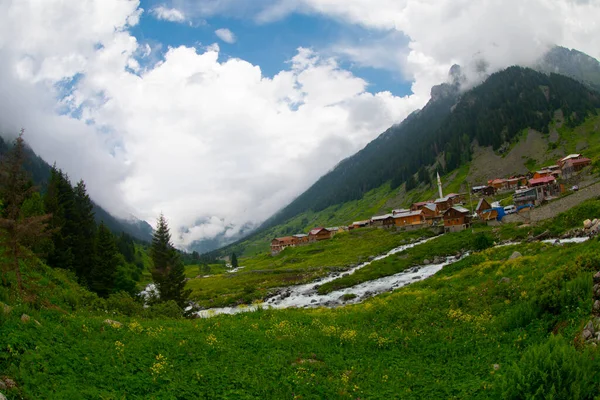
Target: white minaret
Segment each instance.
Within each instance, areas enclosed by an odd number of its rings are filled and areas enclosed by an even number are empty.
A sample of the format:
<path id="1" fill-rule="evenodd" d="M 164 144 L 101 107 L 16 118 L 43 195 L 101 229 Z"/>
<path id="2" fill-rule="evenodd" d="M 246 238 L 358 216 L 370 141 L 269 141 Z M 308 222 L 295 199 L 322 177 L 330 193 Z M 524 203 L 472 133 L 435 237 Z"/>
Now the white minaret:
<path id="1" fill-rule="evenodd" d="M 439 172 L 437 172 L 437 181 L 439 194 L 439 198 L 443 198 L 443 194 L 442 185 L 441 179 L 439 175 Z"/>

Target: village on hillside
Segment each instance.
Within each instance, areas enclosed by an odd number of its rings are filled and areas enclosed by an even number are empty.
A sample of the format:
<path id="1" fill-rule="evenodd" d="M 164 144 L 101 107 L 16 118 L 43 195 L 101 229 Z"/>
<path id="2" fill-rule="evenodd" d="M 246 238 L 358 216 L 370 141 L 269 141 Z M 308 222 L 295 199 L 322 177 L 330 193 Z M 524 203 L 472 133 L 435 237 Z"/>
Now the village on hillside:
<path id="1" fill-rule="evenodd" d="M 451 193 L 444 196 L 439 174 L 437 178 L 439 198 L 413 203 L 409 209 L 396 209 L 387 214 L 374 216 L 367 220 L 356 221 L 347 226 L 333 227 L 318 227 L 311 230 L 306 234 L 302 233 L 273 239 L 271 243 L 271 254 L 276 255 L 286 248 L 306 245 L 320 241 L 330 239 L 338 233 L 365 227 L 376 227 L 403 230 L 415 230 L 429 227 L 437 229 L 441 232 L 456 232 L 468 228 L 475 219 L 496 225 L 504 216 L 533 208 L 559 197 L 570 190 L 578 190 L 576 184 L 578 174 L 587 166 L 591 165 L 591 160 L 579 154 L 571 154 L 559 160 L 556 164 L 525 175 L 490 179 L 487 184 L 472 187 L 469 193 Z M 504 193 L 509 195 L 512 191 L 512 204 L 502 207 L 498 202 L 491 202 L 486 198 Z M 472 195 L 479 201 L 473 209 Z M 469 201 L 466 205 L 468 195 Z"/>

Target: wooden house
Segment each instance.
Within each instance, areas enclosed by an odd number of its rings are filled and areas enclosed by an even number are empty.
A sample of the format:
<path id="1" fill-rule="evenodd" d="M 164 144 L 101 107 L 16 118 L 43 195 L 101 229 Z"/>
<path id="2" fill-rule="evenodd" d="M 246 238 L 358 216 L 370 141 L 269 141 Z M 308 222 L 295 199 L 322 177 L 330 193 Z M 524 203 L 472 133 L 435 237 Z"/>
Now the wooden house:
<path id="1" fill-rule="evenodd" d="M 386 215 L 374 216 L 371 219 L 371 226 L 382 227 L 390 227 L 394 225 L 395 224 L 394 219 L 392 214 L 384 214 Z"/>
<path id="2" fill-rule="evenodd" d="M 306 234 L 296 234 L 292 237 L 296 239 L 296 245 L 301 246 L 299 245 L 304 245 L 309 243 L 309 236 Z"/>
<path id="3" fill-rule="evenodd" d="M 451 207 L 452 207 L 452 203 L 450 199 L 447 197 L 442 197 L 444 198 L 439 198 L 434 201 L 435 205 L 436 205 L 438 210 L 443 213 Z"/>
<path id="4" fill-rule="evenodd" d="M 529 180 L 529 186 L 531 187 L 542 186 L 546 186 L 546 185 L 555 183 L 556 179 L 555 177 L 550 175 L 551 176 L 547 176 L 539 178 L 534 178 Z"/>
<path id="5" fill-rule="evenodd" d="M 401 208 L 402 209 L 396 209 L 392 210 L 392 215 L 402 214 L 407 213 L 412 211 L 416 211 L 418 210 L 413 210 Z"/>
<path id="6" fill-rule="evenodd" d="M 355 229 L 369 226 L 370 224 L 370 220 L 364 220 L 362 221 L 356 221 L 351 224 L 348 228 L 351 229 Z"/>
<path id="7" fill-rule="evenodd" d="M 308 237 L 309 242 L 317 242 L 319 241 L 331 239 L 333 237 L 334 233 L 325 228 L 320 227 L 312 229 L 309 233 Z"/>
<path id="8" fill-rule="evenodd" d="M 469 214 L 469 210 L 463 207 L 459 206 L 453 206 L 444 212 L 443 218 L 445 231 L 456 232 L 465 229 L 470 226 L 471 218 Z"/>
<path id="9" fill-rule="evenodd" d="M 563 164 L 561 171 L 563 176 L 567 179 L 571 177 L 576 173 L 580 171 L 585 167 L 591 164 L 591 159 L 582 157 L 568 160 Z"/>
<path id="10" fill-rule="evenodd" d="M 425 224 L 425 218 L 421 209 L 417 211 L 410 211 L 406 213 L 398 214 L 393 216 L 394 222 L 397 227 L 411 226 L 416 225 L 421 225 Z"/>
<path id="11" fill-rule="evenodd" d="M 476 195 L 483 196 L 492 196 L 496 193 L 496 189 L 492 186 L 488 185 L 483 185 L 481 186 L 476 186 L 472 188 L 472 193 Z"/>
<path id="12" fill-rule="evenodd" d="M 432 201 L 424 201 L 420 202 L 417 202 L 412 204 L 410 208 L 410 211 L 417 211 L 421 209 L 427 204 L 434 202 Z"/>
<path id="13" fill-rule="evenodd" d="M 562 169 L 567 161 L 572 160 L 579 159 L 583 158 L 581 154 L 577 153 L 573 154 L 570 154 L 563 158 L 559 160 L 558 160 L 557 164 L 560 169 Z"/>
<path id="14" fill-rule="evenodd" d="M 495 179 L 488 182 L 489 185 L 493 187 L 497 190 L 503 190 L 507 189 L 508 185 L 506 180 L 498 178 L 499 179 Z"/>
<path id="15" fill-rule="evenodd" d="M 451 193 L 446 196 L 450 201 L 452 206 L 453 205 L 458 205 L 464 203 L 465 200 L 464 195 L 455 193 Z"/>
<path id="16" fill-rule="evenodd" d="M 475 211 L 478 215 L 482 212 L 486 210 L 488 210 L 492 208 L 490 204 L 485 198 L 481 198 L 478 203 L 477 207 L 476 207 Z"/>
<path id="17" fill-rule="evenodd" d="M 536 171 L 533 175 L 532 179 L 538 179 L 552 175 L 550 170 L 539 170 L 541 171 Z"/>
<path id="18" fill-rule="evenodd" d="M 285 236 L 287 237 L 274 238 L 271 243 L 271 251 L 272 255 L 273 255 L 277 254 L 283 250 L 288 247 L 295 247 L 298 243 L 297 239 L 292 236 Z"/>
<path id="19" fill-rule="evenodd" d="M 422 208 L 422 213 L 426 222 L 430 225 L 432 225 L 436 224 L 441 221 L 443 217 L 441 213 L 439 212 L 436 204 L 434 203 L 429 203 Z"/>

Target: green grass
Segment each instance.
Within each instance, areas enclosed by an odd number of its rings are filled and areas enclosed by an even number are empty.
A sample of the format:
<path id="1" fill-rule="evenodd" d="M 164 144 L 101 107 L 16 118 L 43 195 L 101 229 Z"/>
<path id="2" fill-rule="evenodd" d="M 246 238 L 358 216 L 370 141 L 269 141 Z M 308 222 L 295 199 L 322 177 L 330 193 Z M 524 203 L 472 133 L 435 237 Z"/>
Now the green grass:
<path id="1" fill-rule="evenodd" d="M 18 385 L 5 393 L 9 399 L 129 398 L 134 399 L 243 398 L 280 399 L 286 398 L 451 399 L 526 398 L 536 392 L 583 393 L 589 399 L 598 393 L 600 362 L 597 350 L 580 348 L 579 333 L 591 313 L 591 277 L 600 260 L 597 241 L 560 247 L 538 243 L 485 250 L 446 268 L 432 278 L 357 305 L 333 309 L 263 311 L 199 320 L 149 319 L 108 314 L 123 324 L 119 329 L 102 323 L 109 315 L 78 309 L 65 312 L 17 301 L 2 290 L 0 299 L 14 307 L 8 314 L 0 313 L 0 371 Z M 515 249 L 523 254 L 522 258 L 506 261 Z M 40 323 L 20 321 L 24 312 Z M 525 373 L 525 384 L 518 384 Z"/>
<path id="2" fill-rule="evenodd" d="M 239 262 L 243 268 L 235 273 L 225 273 L 188 281 L 187 287 L 192 289 L 192 297 L 200 306 L 211 307 L 245 303 L 246 304 L 263 299 L 271 292 L 273 288 L 312 281 L 318 277 L 326 275 L 334 270 L 348 269 L 350 265 L 366 261 L 368 257 L 380 254 L 409 241 L 434 235 L 428 230 L 405 232 L 397 232 L 373 228 L 364 228 L 338 234 L 332 239 L 294 248 L 288 248 L 276 256 L 264 253 L 255 257 L 242 257 Z"/>

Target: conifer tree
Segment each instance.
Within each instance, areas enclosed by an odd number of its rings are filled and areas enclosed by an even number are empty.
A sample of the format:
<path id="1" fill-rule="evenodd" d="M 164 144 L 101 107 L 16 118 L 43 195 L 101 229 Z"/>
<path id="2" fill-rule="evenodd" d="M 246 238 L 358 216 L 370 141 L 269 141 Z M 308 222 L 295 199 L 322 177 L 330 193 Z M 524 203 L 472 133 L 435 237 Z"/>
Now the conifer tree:
<path id="1" fill-rule="evenodd" d="M 23 280 L 19 264 L 21 260 L 27 257 L 28 253 L 22 246 L 33 246 L 41 240 L 48 234 L 47 225 L 50 216 L 43 214 L 43 210 L 39 210 L 39 205 L 32 204 L 36 201 L 32 196 L 35 190 L 23 168 L 25 157 L 25 145 L 23 137 L 23 129 L 15 141 L 13 148 L 3 159 L 0 165 L 0 195 L 3 203 L 3 207 L 0 219 L 0 226 L 3 230 L 6 242 L 5 252 L 11 261 L 4 266 L 2 276 L 5 284 L 7 266 L 15 272 L 19 290 L 23 291 Z M 24 211 L 23 204 L 27 206 Z M 36 214 L 41 211 L 41 216 Z M 26 204 L 29 199 L 33 200 Z"/>
<path id="2" fill-rule="evenodd" d="M 80 179 L 74 190 L 75 223 L 73 226 L 75 229 L 72 238 L 73 267 L 76 274 L 83 282 L 87 281 L 94 266 L 95 258 L 95 248 L 96 226 L 92 202 L 87 193 L 84 181 Z"/>
<path id="3" fill-rule="evenodd" d="M 46 211 L 52 214 L 50 225 L 54 232 L 52 236 L 53 247 L 46 260 L 51 267 L 73 270 L 74 259 L 73 248 L 73 237 L 76 233 L 75 210 L 75 198 L 73 189 L 66 175 L 60 170 L 53 166 L 46 194 L 44 200 Z"/>
<path id="4" fill-rule="evenodd" d="M 106 297 L 113 292 L 117 269 L 120 263 L 120 259 L 116 243 L 113 234 L 102 222 L 98 228 L 97 239 L 96 261 L 89 277 L 89 283 L 90 289 L 97 293 L 100 297 Z"/>
<path id="5" fill-rule="evenodd" d="M 237 257 L 235 253 L 232 253 L 231 260 L 232 269 L 233 268 L 238 268 L 238 262 Z"/>
<path id="6" fill-rule="evenodd" d="M 158 290 L 161 301 L 165 302 L 171 300 L 175 301 L 181 308 L 185 308 L 190 291 L 185 289 L 185 268 L 177 252 L 171 242 L 171 237 L 166 219 L 162 213 L 158 218 L 157 228 L 154 233 L 150 252 L 153 263 L 152 278 Z"/>

